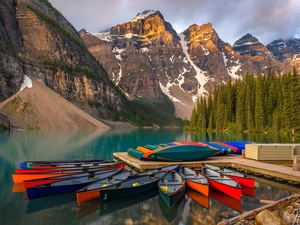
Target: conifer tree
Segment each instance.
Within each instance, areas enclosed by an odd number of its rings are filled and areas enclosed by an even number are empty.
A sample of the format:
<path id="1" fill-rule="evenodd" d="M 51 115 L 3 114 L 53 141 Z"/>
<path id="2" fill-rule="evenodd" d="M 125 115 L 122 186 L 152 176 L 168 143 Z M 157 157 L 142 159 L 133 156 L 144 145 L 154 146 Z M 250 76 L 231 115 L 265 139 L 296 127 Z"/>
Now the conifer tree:
<path id="1" fill-rule="evenodd" d="M 264 120 L 263 115 L 264 117 L 263 108 L 263 100 L 262 102 L 263 94 L 263 88 L 262 90 L 263 82 L 262 84 L 263 80 L 262 76 L 259 72 L 258 75 L 256 82 L 255 97 L 255 131 L 258 132 L 262 132 L 263 130 L 263 122 Z"/>
<path id="2" fill-rule="evenodd" d="M 243 81 L 239 79 L 236 83 L 237 88 L 236 93 L 236 123 L 237 131 L 241 132 L 244 128 L 245 120 L 245 98 L 244 83 Z"/>

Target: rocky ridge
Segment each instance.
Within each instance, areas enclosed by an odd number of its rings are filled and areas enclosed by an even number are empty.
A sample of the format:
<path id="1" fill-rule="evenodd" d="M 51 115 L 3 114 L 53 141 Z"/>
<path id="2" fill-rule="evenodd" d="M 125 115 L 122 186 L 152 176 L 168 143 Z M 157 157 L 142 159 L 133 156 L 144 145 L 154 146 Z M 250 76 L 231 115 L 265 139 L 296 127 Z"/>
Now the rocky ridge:
<path id="1" fill-rule="evenodd" d="M 111 82 L 102 66 L 92 56 L 87 49 L 79 34 L 69 22 L 46 0 L 41 1 L 33 0 L 5 0 L 0 2 L 0 9 L 2 13 L 0 15 L 0 47 L 1 51 L 0 64 L 0 83 L 1 87 L 0 96 L 0 100 L 3 101 L 18 91 L 25 74 L 42 82 L 65 98 L 97 118 L 109 118 L 114 110 L 119 110 L 124 107 L 123 97 L 118 90 Z"/>
<path id="2" fill-rule="evenodd" d="M 276 59 L 284 63 L 289 64 L 293 66 L 295 66 L 298 71 L 300 70 L 300 39 L 292 38 L 293 39 L 284 40 L 280 39 L 272 42 L 266 46 L 269 51 L 271 51 Z"/>
<path id="3" fill-rule="evenodd" d="M 167 95 L 174 103 L 177 115 L 183 118 L 189 118 L 196 101 L 198 97 L 211 91 L 214 85 L 236 78 L 245 76 L 247 72 L 252 73 L 260 72 L 266 74 L 271 68 L 280 74 L 292 70 L 292 64 L 280 60 L 257 39 L 250 34 L 245 35 L 232 46 L 221 39 L 210 23 L 201 25 L 193 24 L 181 34 L 177 34 L 170 24 L 166 21 L 159 11 L 148 10 L 138 14 L 130 21 L 112 27 L 108 32 L 91 34 L 83 30 L 79 31 L 81 36 L 90 51 L 106 70 L 111 80 L 131 99 L 138 96 L 157 102 L 161 101 L 163 94 Z"/>

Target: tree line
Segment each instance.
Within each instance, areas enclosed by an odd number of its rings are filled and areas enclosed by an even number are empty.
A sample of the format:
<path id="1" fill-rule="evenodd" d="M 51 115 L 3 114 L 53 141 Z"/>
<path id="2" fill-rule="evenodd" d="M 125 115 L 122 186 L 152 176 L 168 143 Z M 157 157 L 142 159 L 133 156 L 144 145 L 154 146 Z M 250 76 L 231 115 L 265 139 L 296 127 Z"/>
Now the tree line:
<path id="1" fill-rule="evenodd" d="M 196 131 L 209 131 L 224 132 L 228 131 L 237 132 L 283 132 L 287 134 L 291 134 L 300 133 L 300 79 L 296 69 L 294 67 L 293 71 L 286 74 L 277 74 L 272 70 L 265 75 L 258 73 L 256 75 L 248 73 L 243 79 L 230 80 L 226 83 L 214 86 L 213 93 L 206 96 L 200 97 L 197 101 L 196 107 L 193 109 L 189 125 L 185 124 L 185 129 Z"/>

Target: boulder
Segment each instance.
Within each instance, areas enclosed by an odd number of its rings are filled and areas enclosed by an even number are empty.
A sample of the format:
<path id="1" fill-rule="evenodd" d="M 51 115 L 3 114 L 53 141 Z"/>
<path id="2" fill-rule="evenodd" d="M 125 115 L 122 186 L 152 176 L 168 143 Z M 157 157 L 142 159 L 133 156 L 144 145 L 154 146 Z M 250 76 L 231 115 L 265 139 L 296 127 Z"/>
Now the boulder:
<path id="1" fill-rule="evenodd" d="M 288 223 L 278 215 L 266 209 L 262 211 L 255 217 L 255 221 L 257 225 L 288 225 Z"/>
<path id="2" fill-rule="evenodd" d="M 294 224 L 294 221 L 298 220 L 296 219 L 297 213 L 295 213 L 295 209 L 291 206 L 287 206 L 289 207 L 285 207 L 282 211 L 282 218 L 289 224 Z"/>

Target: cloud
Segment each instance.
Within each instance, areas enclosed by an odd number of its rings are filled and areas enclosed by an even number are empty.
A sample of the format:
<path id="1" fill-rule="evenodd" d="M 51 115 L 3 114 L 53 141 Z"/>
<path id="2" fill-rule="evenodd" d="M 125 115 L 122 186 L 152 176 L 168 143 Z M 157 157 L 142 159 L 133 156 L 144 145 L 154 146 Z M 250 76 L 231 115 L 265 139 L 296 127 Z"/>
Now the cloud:
<path id="1" fill-rule="evenodd" d="M 224 0 L 184 0 L 186 1 L 178 0 L 110 0 L 111 1 L 103 0 L 49 0 L 55 8 L 56 8 L 79 30 L 83 28 L 92 33 L 107 30 L 113 26 L 129 21 L 138 13 L 148 9 L 159 10 L 163 15 L 166 21 L 170 22 L 177 32 L 181 32 L 186 29 L 191 25 L 195 23 L 199 25 L 210 22 L 221 38 L 226 42 L 232 44 L 246 33 L 250 33 L 259 39 L 262 43 L 267 44 L 273 40 L 281 38 L 285 39 L 295 36 L 299 36 L 300 32 L 298 27 L 300 22 L 300 7 L 299 0 L 232 0 L 228 1 Z"/>

